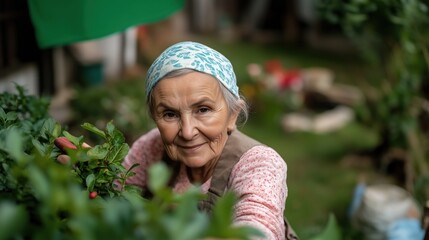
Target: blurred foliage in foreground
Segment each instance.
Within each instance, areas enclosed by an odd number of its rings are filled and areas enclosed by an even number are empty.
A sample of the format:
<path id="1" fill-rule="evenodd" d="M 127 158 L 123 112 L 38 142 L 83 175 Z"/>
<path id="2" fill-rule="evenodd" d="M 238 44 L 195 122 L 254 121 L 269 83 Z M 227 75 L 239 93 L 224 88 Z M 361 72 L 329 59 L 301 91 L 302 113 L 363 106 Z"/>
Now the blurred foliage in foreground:
<path id="1" fill-rule="evenodd" d="M 22 88 L 17 95 L 6 93 L 0 94 L 0 239 L 167 239 L 203 239 L 209 237 L 247 239 L 261 233 L 251 227 L 232 227 L 232 209 L 236 199 L 234 195 L 228 193 L 216 203 L 213 215 L 209 216 L 197 210 L 197 203 L 202 196 L 196 187 L 179 196 L 166 187 L 170 172 L 164 164 L 155 165 L 149 169 L 150 181 L 149 189 L 155 194 L 152 200 L 142 199 L 139 191 L 133 188 L 123 188 L 118 192 L 112 192 L 115 187 L 113 182 L 105 183 L 110 173 L 119 173 L 117 180 L 129 176 L 131 172 L 125 172 L 126 176 L 121 175 L 122 170 L 115 170 L 127 151 L 118 150 L 117 146 L 124 147 L 123 138 L 111 123 L 103 130 L 84 124 L 84 128 L 105 137 L 106 143 L 94 146 L 91 150 L 79 148 L 75 151 L 68 152 L 72 158 L 70 164 L 61 164 L 56 161 L 59 152 L 53 141 L 64 134 L 70 141 L 80 145 L 82 138 L 73 136 L 62 131 L 62 127 L 47 115 L 48 101 L 25 95 Z M 93 162 L 109 160 L 113 160 L 99 169 Z M 93 199 L 89 197 L 89 192 L 96 190 L 103 193 Z M 79 175 L 84 170 L 93 171 L 83 177 Z M 118 159 L 109 153 L 117 153 Z"/>

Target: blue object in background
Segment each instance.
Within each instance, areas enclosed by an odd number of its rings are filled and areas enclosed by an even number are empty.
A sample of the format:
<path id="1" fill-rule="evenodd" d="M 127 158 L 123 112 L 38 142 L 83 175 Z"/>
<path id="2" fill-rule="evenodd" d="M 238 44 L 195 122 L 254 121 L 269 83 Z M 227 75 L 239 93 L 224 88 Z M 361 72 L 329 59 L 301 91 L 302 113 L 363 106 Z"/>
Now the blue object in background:
<path id="1" fill-rule="evenodd" d="M 387 240 L 423 240 L 424 236 L 424 231 L 421 227 L 419 220 L 414 218 L 403 218 L 405 219 L 400 219 L 392 223 L 389 227 L 387 233 Z"/>
<path id="2" fill-rule="evenodd" d="M 366 189 L 366 184 L 362 183 L 358 183 L 355 188 L 354 190 L 352 202 L 351 202 L 348 213 L 350 219 L 351 219 L 356 212 L 361 204 L 364 193 Z"/>

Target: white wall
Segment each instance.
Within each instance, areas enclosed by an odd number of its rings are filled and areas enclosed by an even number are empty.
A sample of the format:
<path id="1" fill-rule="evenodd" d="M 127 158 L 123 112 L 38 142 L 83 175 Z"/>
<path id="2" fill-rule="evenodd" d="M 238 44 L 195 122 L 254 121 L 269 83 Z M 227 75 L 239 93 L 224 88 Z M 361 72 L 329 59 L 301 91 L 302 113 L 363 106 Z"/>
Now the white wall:
<path id="1" fill-rule="evenodd" d="M 123 33 L 119 33 L 103 38 L 98 41 L 99 47 L 101 52 L 101 56 L 103 64 L 103 73 L 106 80 L 116 79 L 120 77 L 122 73 L 121 71 L 133 66 L 136 64 L 137 57 L 136 28 L 130 28 Z M 121 34 L 125 35 L 124 63 L 121 63 Z M 121 69 L 122 64 L 124 64 L 125 69 Z"/>
<path id="2" fill-rule="evenodd" d="M 36 66 L 33 64 L 28 64 L 19 71 L 12 73 L 9 75 L 0 79 L 0 92 L 9 92 L 16 93 L 15 83 L 22 86 L 26 89 L 26 94 L 38 96 L 38 90 L 39 86 L 38 81 L 38 72 Z"/>

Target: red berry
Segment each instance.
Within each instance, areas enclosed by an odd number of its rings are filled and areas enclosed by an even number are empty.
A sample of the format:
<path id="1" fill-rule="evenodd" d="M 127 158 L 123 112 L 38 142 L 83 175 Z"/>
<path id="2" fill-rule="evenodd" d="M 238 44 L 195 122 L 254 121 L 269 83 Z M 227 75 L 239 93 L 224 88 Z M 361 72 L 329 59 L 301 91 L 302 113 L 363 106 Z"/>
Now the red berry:
<path id="1" fill-rule="evenodd" d="M 54 143 L 60 150 L 65 151 L 65 149 L 75 149 L 76 151 L 77 147 L 74 144 L 69 141 L 66 137 L 59 137 L 55 139 Z"/>
<path id="2" fill-rule="evenodd" d="M 98 195 L 97 192 L 93 191 L 89 193 L 89 198 L 91 199 L 95 199 L 97 196 Z"/>

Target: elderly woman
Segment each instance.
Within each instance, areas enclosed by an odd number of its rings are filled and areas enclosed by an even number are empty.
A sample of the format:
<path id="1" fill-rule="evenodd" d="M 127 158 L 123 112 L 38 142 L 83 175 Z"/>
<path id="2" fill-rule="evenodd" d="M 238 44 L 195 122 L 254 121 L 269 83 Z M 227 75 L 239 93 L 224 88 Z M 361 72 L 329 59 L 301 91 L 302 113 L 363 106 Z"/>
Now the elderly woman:
<path id="1" fill-rule="evenodd" d="M 237 128 L 237 122 L 246 120 L 248 113 L 247 105 L 239 93 L 235 74 L 230 61 L 218 52 L 202 44 L 194 42 L 179 42 L 168 48 L 154 61 L 147 74 L 146 90 L 147 102 L 150 114 L 157 127 L 140 137 L 133 145 L 124 162 L 125 168 L 137 163 L 141 164 L 133 170 L 137 173 L 127 182 L 145 189 L 147 184 L 147 169 L 149 165 L 159 161 L 164 161 L 173 168 L 174 176 L 170 186 L 179 194 L 195 183 L 201 186 L 201 191 L 208 194 L 208 199 L 200 204 L 201 210 L 210 211 L 215 199 L 227 191 L 233 191 L 239 198 L 235 206 L 234 223 L 238 225 L 249 225 L 262 231 L 268 239 L 285 239 L 284 209 L 287 196 L 286 176 L 287 168 L 285 162 L 277 152 L 240 132 Z"/>

